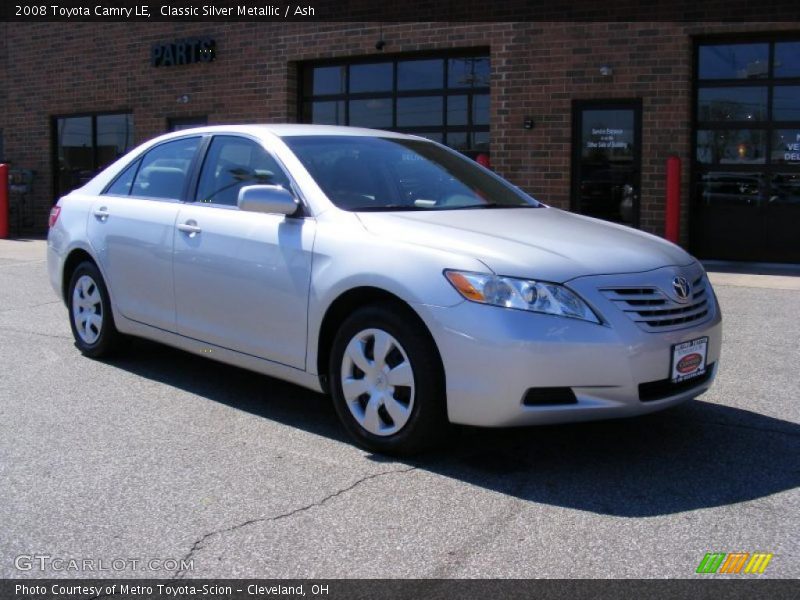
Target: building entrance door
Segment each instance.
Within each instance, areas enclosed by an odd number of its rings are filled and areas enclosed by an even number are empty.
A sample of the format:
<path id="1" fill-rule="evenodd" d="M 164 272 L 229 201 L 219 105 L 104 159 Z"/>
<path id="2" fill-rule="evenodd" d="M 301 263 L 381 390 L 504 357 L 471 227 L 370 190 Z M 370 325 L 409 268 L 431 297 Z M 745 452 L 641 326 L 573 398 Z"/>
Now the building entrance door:
<path id="1" fill-rule="evenodd" d="M 616 100 L 594 101 L 574 101 L 573 108 L 572 210 L 590 216 L 635 227 L 639 224 L 641 144 L 641 102 L 637 100 L 625 101 Z"/>

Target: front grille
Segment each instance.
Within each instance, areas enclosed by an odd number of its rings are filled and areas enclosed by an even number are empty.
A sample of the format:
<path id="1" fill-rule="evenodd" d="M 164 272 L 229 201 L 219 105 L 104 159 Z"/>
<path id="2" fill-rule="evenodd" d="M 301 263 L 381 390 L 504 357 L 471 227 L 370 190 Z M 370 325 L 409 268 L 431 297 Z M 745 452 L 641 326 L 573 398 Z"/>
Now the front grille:
<path id="1" fill-rule="evenodd" d="M 688 303 L 681 304 L 669 298 L 666 294 L 656 287 L 631 287 L 605 288 L 600 291 L 636 323 L 646 331 L 662 331 L 668 329 L 680 329 L 707 318 L 710 312 L 710 300 L 708 290 L 704 278 L 699 276 L 692 284 L 692 294 Z"/>
<path id="2" fill-rule="evenodd" d="M 714 364 L 707 364 L 705 373 L 697 377 L 693 378 L 677 383 L 672 382 L 671 379 L 667 379 L 643 383 L 639 385 L 639 395 L 640 401 L 646 402 L 664 399 L 699 386 L 710 379 L 713 372 Z"/>

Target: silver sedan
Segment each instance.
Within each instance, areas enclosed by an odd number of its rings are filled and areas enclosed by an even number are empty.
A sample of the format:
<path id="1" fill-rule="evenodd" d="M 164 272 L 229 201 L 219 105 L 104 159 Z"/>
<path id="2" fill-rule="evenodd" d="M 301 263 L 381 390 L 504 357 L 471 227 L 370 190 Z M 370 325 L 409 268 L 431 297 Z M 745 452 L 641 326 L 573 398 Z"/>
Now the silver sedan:
<path id="1" fill-rule="evenodd" d="M 76 345 L 83 354 L 97 359 L 116 350 L 123 336 L 140 336 L 330 394 L 345 429 L 365 448 L 388 453 L 414 453 L 439 441 L 450 423 L 495 427 L 552 423 L 637 415 L 666 408 L 697 396 L 712 384 L 720 359 L 721 313 L 703 267 L 679 247 L 643 232 L 547 207 L 471 160 L 439 144 L 409 135 L 353 128 L 293 125 L 207 127 L 165 135 L 143 144 L 58 202 L 51 214 L 47 261 L 52 285 L 67 305 Z"/>

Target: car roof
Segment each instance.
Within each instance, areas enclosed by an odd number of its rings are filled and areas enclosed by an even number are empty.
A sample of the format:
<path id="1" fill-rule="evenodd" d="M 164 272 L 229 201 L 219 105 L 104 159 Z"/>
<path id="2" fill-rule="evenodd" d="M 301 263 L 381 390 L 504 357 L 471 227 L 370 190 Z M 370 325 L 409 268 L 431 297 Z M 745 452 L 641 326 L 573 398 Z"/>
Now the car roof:
<path id="1" fill-rule="evenodd" d="M 350 136 L 395 138 L 420 140 L 422 137 L 381 130 L 346 126 L 302 124 L 234 124 L 224 125 L 206 126 L 180 130 L 160 137 L 162 139 L 200 133 L 236 133 L 260 136 L 266 133 L 279 137 L 308 136 Z"/>

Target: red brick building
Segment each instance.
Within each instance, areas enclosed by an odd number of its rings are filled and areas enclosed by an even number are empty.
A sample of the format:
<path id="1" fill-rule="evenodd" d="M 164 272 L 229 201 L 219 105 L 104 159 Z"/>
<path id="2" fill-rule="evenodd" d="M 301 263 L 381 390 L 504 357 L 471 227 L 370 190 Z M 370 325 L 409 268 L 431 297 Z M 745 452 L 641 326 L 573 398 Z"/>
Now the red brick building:
<path id="1" fill-rule="evenodd" d="M 133 145 L 173 128 L 205 123 L 310 121 L 370 126 L 416 132 L 486 160 L 499 173 L 547 204 L 626 223 L 662 236 L 665 222 L 665 160 L 678 156 L 683 165 L 681 242 L 703 258 L 800 262 L 800 23 L 618 22 L 376 23 L 291 22 L 4 23 L 0 32 L 0 157 L 17 170 L 33 170 L 30 190 L 13 196 L 12 230 L 43 231 L 52 202 Z"/>

